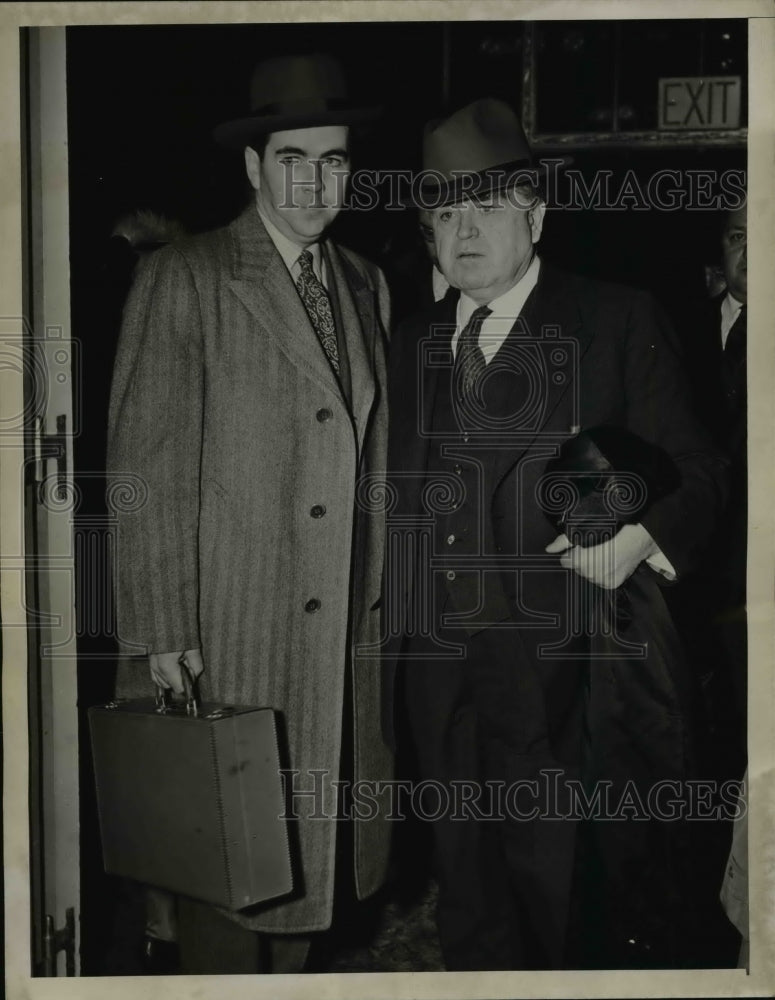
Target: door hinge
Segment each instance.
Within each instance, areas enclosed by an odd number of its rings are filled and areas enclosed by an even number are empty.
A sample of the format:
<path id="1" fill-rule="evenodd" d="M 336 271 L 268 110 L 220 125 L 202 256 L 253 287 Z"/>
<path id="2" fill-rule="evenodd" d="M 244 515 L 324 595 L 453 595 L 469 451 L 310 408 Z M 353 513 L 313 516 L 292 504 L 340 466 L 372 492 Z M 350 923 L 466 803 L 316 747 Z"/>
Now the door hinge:
<path id="1" fill-rule="evenodd" d="M 66 909 L 65 916 L 65 927 L 55 931 L 54 917 L 47 913 L 45 919 L 45 929 L 43 939 L 44 961 L 44 975 L 48 977 L 57 977 L 57 954 L 63 949 L 65 953 L 65 975 L 69 977 L 75 977 L 75 912 L 73 907 Z"/>
<path id="2" fill-rule="evenodd" d="M 48 434 L 43 432 L 43 422 L 39 417 L 36 421 L 35 434 L 35 478 L 38 484 L 39 502 L 43 503 L 44 499 L 41 493 L 41 488 L 46 479 L 46 462 L 51 459 L 56 461 L 56 499 L 64 502 L 67 498 L 67 421 L 65 413 L 56 416 L 56 433 Z"/>

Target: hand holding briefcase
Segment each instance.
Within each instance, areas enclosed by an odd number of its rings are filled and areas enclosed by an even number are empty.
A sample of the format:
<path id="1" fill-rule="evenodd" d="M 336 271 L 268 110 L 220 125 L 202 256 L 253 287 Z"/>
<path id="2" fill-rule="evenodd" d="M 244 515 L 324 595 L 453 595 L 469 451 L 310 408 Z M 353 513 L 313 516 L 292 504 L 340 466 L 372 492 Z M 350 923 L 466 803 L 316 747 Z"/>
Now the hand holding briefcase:
<path id="1" fill-rule="evenodd" d="M 207 703 L 198 706 L 190 686 L 186 703 L 170 702 L 161 692 L 157 698 L 117 701 L 88 709 L 105 871 L 235 910 L 289 893 L 292 881 L 274 713 L 268 708 L 237 707 Z"/>

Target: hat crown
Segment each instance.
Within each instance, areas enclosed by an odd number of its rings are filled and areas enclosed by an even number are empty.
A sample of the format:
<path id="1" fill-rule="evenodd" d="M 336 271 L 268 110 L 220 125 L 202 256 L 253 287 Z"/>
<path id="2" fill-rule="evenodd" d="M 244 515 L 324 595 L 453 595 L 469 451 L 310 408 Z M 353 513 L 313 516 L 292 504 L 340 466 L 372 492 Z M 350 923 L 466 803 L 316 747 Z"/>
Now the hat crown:
<path id="1" fill-rule="evenodd" d="M 522 125 L 514 111 L 503 101 L 493 98 L 484 98 L 470 104 L 442 120 L 429 123 L 425 131 L 423 145 L 423 165 L 425 170 L 439 173 L 449 180 L 462 173 L 478 173 L 517 163 L 530 164 L 530 150 Z"/>
<path id="2" fill-rule="evenodd" d="M 308 56 L 272 57 L 258 64 L 253 73 L 250 86 L 250 107 L 253 114 L 267 108 L 304 106 L 324 108 L 338 101 L 344 101 L 347 97 L 344 76 L 339 63 L 331 56 L 324 53 Z"/>
<path id="3" fill-rule="evenodd" d="M 349 126 L 373 120 L 379 113 L 379 107 L 358 105 L 349 99 L 343 71 L 338 60 L 329 54 L 275 56 L 262 60 L 253 71 L 249 90 L 250 110 L 245 117 L 220 124 L 213 131 L 214 139 L 225 147 L 236 149 L 249 145 L 259 136 L 278 131 L 338 125 Z"/>

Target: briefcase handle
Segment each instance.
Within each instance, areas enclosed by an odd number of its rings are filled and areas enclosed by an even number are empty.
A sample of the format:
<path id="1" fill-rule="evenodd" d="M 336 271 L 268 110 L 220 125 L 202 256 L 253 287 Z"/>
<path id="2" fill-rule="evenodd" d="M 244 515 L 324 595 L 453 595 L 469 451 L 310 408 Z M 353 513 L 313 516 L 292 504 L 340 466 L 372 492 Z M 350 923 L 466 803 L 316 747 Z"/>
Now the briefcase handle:
<path id="1" fill-rule="evenodd" d="M 186 714 L 195 717 L 199 715 L 199 698 L 196 689 L 196 683 L 193 679 L 183 656 L 179 660 L 181 668 L 181 673 L 186 701 Z M 156 685 L 156 711 L 161 714 L 175 710 L 170 694 L 170 689 Z"/>

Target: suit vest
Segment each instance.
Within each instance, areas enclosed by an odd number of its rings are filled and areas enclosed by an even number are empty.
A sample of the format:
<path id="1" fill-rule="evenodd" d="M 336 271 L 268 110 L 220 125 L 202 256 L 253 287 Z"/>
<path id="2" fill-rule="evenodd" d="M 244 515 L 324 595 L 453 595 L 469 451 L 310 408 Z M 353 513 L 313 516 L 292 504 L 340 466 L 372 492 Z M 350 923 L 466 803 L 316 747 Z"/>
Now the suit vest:
<path id="1" fill-rule="evenodd" d="M 426 504 L 434 512 L 433 549 L 434 564 L 439 567 L 434 574 L 434 593 L 437 610 L 466 617 L 457 623 L 472 632 L 510 617 L 513 610 L 502 583 L 501 571 L 493 564 L 499 553 L 494 530 L 492 502 L 503 457 L 495 425 L 500 422 L 508 426 L 510 418 L 519 411 L 526 396 L 528 374 L 513 365 L 514 349 L 518 347 L 521 330 L 515 327 L 487 367 L 483 383 L 482 409 L 478 413 L 453 394 L 453 365 L 439 373 L 431 426 L 432 435 L 426 481 Z"/>

